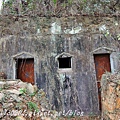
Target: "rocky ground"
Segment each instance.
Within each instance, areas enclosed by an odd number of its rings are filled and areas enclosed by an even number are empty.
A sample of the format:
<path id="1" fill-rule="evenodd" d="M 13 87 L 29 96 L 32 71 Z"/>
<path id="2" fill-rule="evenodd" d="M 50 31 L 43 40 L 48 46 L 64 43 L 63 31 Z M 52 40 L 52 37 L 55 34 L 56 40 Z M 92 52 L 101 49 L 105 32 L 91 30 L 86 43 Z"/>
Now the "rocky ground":
<path id="1" fill-rule="evenodd" d="M 84 116 L 78 117 L 70 117 L 72 116 L 66 117 L 58 117 L 58 115 L 56 111 L 50 109 L 52 105 L 50 104 L 48 98 L 47 100 L 46 95 L 44 91 L 42 90 L 38 90 L 36 86 L 29 83 L 22 82 L 21 80 L 8 80 L 10 81 L 1 80 L 0 83 L 0 119 L 3 120 L 99 120 L 100 118 L 96 116 L 89 116 L 82 117 Z"/>
<path id="2" fill-rule="evenodd" d="M 45 93 L 43 90 L 38 90 L 36 86 L 34 85 L 29 84 L 31 83 L 26 83 L 19 80 L 15 81 L 11 81 L 12 80 L 8 81 L 0 81 L 0 119 L 5 120 L 14 120 L 12 119 L 19 120 L 37 120 L 41 120 L 45 119 L 48 120 L 52 119 L 52 120 L 56 118 L 56 116 L 55 111 L 50 110 L 51 105 L 50 105 Z"/>

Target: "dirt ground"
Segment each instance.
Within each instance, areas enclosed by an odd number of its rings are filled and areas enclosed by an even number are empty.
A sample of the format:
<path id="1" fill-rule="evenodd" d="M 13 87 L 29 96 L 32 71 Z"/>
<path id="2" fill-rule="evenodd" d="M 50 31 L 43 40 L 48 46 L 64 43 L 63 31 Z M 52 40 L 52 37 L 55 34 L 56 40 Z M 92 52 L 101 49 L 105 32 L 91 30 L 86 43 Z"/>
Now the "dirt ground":
<path id="1" fill-rule="evenodd" d="M 58 119 L 60 120 L 100 120 L 102 118 L 99 116 L 81 116 L 79 117 L 64 117 Z"/>

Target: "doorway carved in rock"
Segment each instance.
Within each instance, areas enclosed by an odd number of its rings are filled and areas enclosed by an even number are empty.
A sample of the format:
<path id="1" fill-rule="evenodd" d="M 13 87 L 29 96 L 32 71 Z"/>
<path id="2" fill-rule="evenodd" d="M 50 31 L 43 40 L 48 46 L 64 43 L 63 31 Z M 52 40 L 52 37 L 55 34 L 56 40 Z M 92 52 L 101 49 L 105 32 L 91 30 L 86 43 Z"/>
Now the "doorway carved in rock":
<path id="1" fill-rule="evenodd" d="M 36 73 L 38 70 L 38 60 L 37 56 L 27 52 L 22 51 L 24 52 L 22 52 L 12 56 L 13 66 L 13 79 L 21 79 L 23 82 L 27 82 L 32 84 L 36 84 Z"/>
<path id="2" fill-rule="evenodd" d="M 101 102 L 101 79 L 102 75 L 106 72 L 111 72 L 110 59 L 110 54 L 94 54 L 94 59 L 96 74 L 97 82 L 98 92 L 99 106 L 100 111 L 102 109 Z"/>
<path id="3" fill-rule="evenodd" d="M 33 84 L 34 84 L 34 58 L 26 58 L 28 59 L 24 58 L 26 59 L 17 59 L 16 68 L 17 68 L 16 71 L 17 75 L 17 79 L 21 79 L 23 82 L 27 82 Z"/>

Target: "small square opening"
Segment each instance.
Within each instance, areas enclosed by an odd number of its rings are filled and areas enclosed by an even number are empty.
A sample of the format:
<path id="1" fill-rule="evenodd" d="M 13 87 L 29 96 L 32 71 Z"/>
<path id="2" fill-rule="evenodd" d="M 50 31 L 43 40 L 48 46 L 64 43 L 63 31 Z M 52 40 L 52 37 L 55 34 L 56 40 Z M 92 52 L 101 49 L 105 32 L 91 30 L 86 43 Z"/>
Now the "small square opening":
<path id="1" fill-rule="evenodd" d="M 71 57 L 67 57 L 63 58 L 58 58 L 59 66 L 60 69 L 71 68 Z"/>

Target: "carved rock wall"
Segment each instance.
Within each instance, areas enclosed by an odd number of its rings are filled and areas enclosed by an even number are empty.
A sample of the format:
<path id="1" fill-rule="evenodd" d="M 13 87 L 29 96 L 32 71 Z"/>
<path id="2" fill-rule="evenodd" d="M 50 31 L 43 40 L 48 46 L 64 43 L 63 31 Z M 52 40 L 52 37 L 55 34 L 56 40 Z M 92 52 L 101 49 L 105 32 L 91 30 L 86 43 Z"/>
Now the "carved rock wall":
<path id="1" fill-rule="evenodd" d="M 107 74 L 103 76 L 102 79 L 102 117 L 107 120 L 109 119 L 112 120 L 119 120 L 120 118 L 120 74 Z"/>
<path id="2" fill-rule="evenodd" d="M 24 56 L 28 56 L 32 54 L 35 62 L 34 63 L 35 69 L 34 73 L 35 79 L 35 84 L 40 88 L 44 89 L 50 102 L 53 104 L 52 108 L 58 111 L 65 110 L 67 111 L 71 109 L 74 111 L 76 110 L 85 114 L 83 115 L 93 114 L 97 114 L 99 113 L 97 92 L 96 75 L 94 61 L 94 54 L 98 53 L 98 54 L 102 53 L 103 54 L 107 53 L 111 54 L 112 63 L 113 71 L 119 71 L 120 61 L 119 59 L 120 43 L 117 36 L 119 32 L 120 25 L 115 25 L 114 20 L 116 18 L 106 18 L 102 17 L 98 19 L 99 18 L 93 17 L 73 17 L 59 18 L 51 17 L 53 18 L 37 17 L 31 17 L 23 16 L 25 17 L 6 16 L 2 16 L 0 24 L 0 36 L 1 34 L 0 43 L 0 71 L 5 73 L 8 79 L 12 79 L 16 77 L 15 74 L 16 67 L 14 61 L 16 55 L 21 55 L 24 59 Z M 59 71 L 58 59 L 57 61 L 56 57 L 64 53 L 72 56 L 72 67 L 71 71 L 65 70 Z M 110 34 L 106 33 L 108 29 Z M 4 32 L 9 30 L 9 28 L 10 32 Z M 20 57 L 16 57 L 17 60 Z"/>

